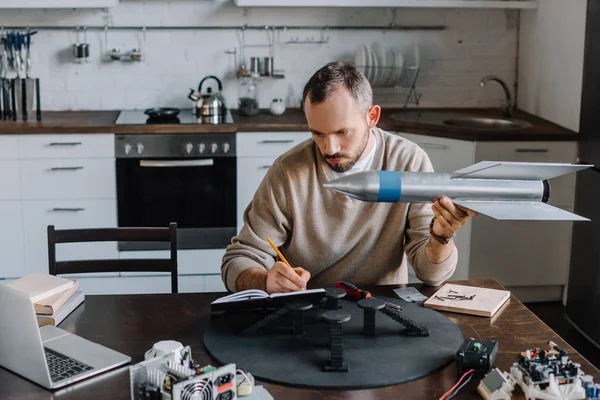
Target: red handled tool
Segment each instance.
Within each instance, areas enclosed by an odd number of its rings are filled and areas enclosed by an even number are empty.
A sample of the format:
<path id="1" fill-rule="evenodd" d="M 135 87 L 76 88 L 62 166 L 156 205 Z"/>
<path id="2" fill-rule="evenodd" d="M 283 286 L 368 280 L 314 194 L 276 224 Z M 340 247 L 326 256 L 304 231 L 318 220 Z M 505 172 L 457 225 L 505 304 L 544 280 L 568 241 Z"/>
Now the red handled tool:
<path id="1" fill-rule="evenodd" d="M 359 299 L 363 299 L 374 298 L 369 291 L 367 291 L 360 289 L 356 286 L 348 282 L 343 281 L 339 281 L 336 283 L 336 287 L 340 288 L 346 291 L 346 296 L 350 298 Z M 403 308 L 395 304 L 388 302 L 383 302 L 388 306 L 396 309 L 402 312 Z"/>
<path id="2" fill-rule="evenodd" d="M 336 287 L 340 288 L 346 291 L 346 296 L 357 299 L 364 299 L 372 297 L 370 292 L 359 289 L 358 287 L 348 282 L 343 281 L 339 281 L 336 283 Z"/>

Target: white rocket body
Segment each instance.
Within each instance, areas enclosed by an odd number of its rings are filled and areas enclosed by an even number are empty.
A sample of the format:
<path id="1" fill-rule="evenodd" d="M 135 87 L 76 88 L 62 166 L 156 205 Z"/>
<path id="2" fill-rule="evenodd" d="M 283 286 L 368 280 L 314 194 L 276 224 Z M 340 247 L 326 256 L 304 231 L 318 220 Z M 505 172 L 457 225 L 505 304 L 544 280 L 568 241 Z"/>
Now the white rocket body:
<path id="1" fill-rule="evenodd" d="M 591 167 L 590 165 L 547 163 L 525 163 L 485 161 L 451 173 L 438 173 L 383 171 L 367 171 L 353 174 L 325 183 L 325 187 L 363 201 L 380 202 L 432 202 L 442 196 L 447 196 L 456 204 L 496 219 L 507 220 L 588 220 L 588 219 L 546 204 L 550 196 L 550 185 L 547 179 Z"/>

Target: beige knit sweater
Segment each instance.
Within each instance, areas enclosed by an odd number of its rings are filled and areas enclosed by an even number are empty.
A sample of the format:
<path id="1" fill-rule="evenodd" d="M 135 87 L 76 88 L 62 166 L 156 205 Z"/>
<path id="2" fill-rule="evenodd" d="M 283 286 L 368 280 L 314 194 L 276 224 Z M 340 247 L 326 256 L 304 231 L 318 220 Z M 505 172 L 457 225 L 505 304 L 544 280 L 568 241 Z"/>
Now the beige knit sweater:
<path id="1" fill-rule="evenodd" d="M 279 157 L 268 171 L 244 213 L 244 224 L 239 234 L 233 238 L 224 255 L 222 265 L 222 279 L 229 290 L 237 292 L 236 281 L 242 272 L 253 267 L 271 268 L 275 261 L 276 254 L 265 239 L 269 236 L 294 267 L 303 267 L 311 273 L 308 288 L 332 286 L 339 280 L 345 280 L 359 286 L 373 284 L 395 284 L 408 282 L 407 259 L 418 277 L 427 284 L 438 285 L 450 277 L 456 268 L 457 252 L 454 243 L 451 255 L 440 264 L 431 263 L 426 254 L 426 246 L 429 240 L 429 224 L 433 216 L 430 203 L 387 203 L 363 202 L 325 188 L 322 184 L 336 177 L 321 156 L 313 140 L 309 139 Z M 433 168 L 426 153 L 414 143 L 399 136 L 374 128 L 376 139 L 375 155 L 367 170 L 388 170 L 432 172 Z"/>

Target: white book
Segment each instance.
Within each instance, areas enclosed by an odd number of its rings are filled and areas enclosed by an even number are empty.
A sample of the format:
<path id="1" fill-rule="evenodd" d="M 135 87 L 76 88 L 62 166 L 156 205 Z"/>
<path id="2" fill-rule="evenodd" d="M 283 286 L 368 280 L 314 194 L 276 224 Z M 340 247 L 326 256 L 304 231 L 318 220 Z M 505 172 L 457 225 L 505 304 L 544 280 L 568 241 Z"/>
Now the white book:
<path id="1" fill-rule="evenodd" d="M 52 315 L 36 314 L 38 322 L 38 326 L 49 325 L 57 326 L 61 322 L 83 302 L 85 297 L 83 291 L 76 291 L 63 306 L 59 309 Z"/>
<path id="2" fill-rule="evenodd" d="M 38 303 L 43 300 L 58 293 L 68 290 L 73 286 L 74 282 L 73 280 L 51 275 L 47 273 L 31 273 L 33 274 L 26 275 L 14 281 L 7 283 L 6 285 L 25 293 L 30 297 L 33 303 Z"/>

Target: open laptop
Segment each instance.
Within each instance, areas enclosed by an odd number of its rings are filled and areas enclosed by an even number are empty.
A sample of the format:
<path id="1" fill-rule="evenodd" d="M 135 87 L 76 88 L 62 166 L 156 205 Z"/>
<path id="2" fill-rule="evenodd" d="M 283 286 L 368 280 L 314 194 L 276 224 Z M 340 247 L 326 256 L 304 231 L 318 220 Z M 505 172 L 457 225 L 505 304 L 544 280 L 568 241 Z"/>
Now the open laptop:
<path id="1" fill-rule="evenodd" d="M 0 366 L 24 377 L 48 389 L 56 389 L 122 365 L 131 361 L 130 357 L 53 326 L 46 326 L 38 327 L 34 306 L 26 294 L 0 283 Z"/>

